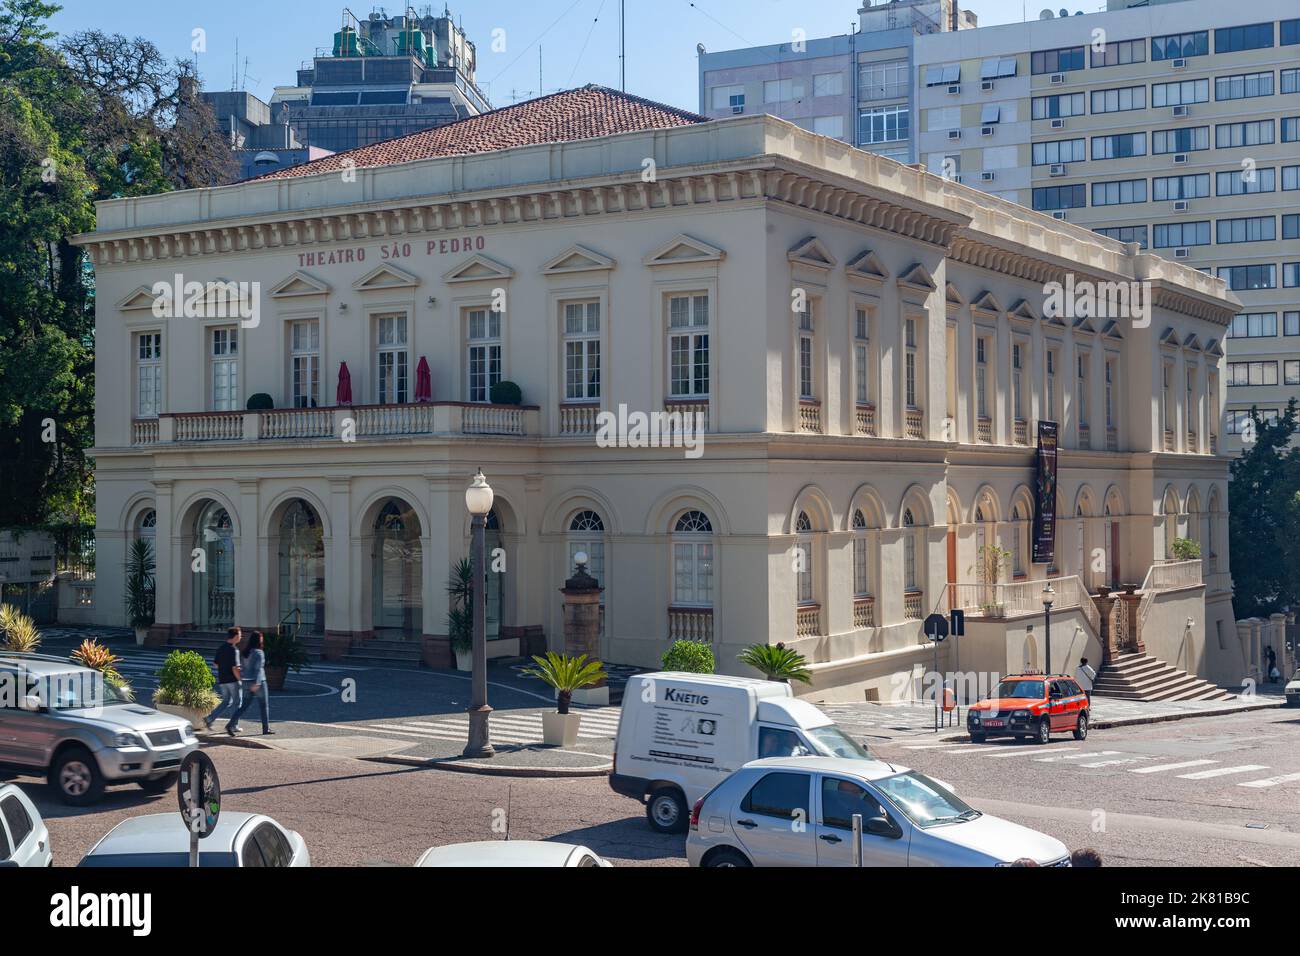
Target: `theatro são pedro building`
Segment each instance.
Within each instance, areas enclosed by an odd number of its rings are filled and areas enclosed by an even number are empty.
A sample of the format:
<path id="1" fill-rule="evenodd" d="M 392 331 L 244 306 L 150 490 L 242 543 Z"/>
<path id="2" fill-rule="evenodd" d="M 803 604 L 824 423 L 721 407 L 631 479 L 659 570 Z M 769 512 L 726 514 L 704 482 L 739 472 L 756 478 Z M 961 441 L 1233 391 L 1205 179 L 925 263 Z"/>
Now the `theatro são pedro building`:
<path id="1" fill-rule="evenodd" d="M 1053 581 L 1053 668 L 1133 647 L 1139 622 L 1146 651 L 1200 676 L 1235 681 L 1257 663 L 1257 650 L 1237 640 L 1227 571 L 1226 464 L 1218 455 L 1223 333 L 1238 304 L 1215 278 L 764 115 L 712 121 L 603 88 L 587 86 L 231 186 L 100 203 L 97 231 L 79 238 L 94 258 L 97 286 L 98 616 L 120 625 L 126 548 L 143 536 L 157 546 L 157 643 L 234 624 L 266 629 L 298 611 L 307 637 L 329 657 L 410 641 L 433 666 L 447 666 L 447 578 L 470 545 L 463 491 L 480 466 L 497 494 L 489 525 L 488 625 L 494 657 L 563 646 L 561 588 L 580 550 L 603 587 L 602 653 L 611 662 L 652 667 L 679 636 L 712 642 L 722 671 L 742 672 L 735 654 L 752 641 L 793 644 L 813 662 L 817 692 L 846 700 L 912 692 L 932 660 L 921 619 L 954 606 L 967 609 L 966 633 L 947 665 L 1000 673 L 1045 665 L 1039 592 Z M 1134 291 L 1087 309 L 1078 289 L 1106 283 Z M 1128 583 L 1143 606 L 1119 623 L 1127 603 L 1103 594 Z M 1054 422 L 1058 451 L 1045 468 L 1035 448 Z M 1201 560 L 1176 560 L 1183 537 L 1200 543 Z"/>

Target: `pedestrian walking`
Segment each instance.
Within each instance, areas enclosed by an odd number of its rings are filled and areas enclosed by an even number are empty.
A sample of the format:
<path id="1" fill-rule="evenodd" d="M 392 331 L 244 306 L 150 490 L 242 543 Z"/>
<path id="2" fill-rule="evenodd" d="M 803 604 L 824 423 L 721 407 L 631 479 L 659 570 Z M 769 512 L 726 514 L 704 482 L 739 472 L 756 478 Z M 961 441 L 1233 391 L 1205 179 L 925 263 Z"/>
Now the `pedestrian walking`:
<path id="1" fill-rule="evenodd" d="M 241 628 L 237 627 L 228 628 L 226 640 L 217 651 L 214 660 L 218 672 L 217 679 L 221 702 L 205 719 L 205 724 L 208 730 L 212 729 L 214 721 L 228 710 L 233 714 L 227 725 L 227 733 L 233 734 L 230 727 L 236 724 L 238 714 L 241 704 L 240 665 L 239 648 L 242 638 Z"/>
<path id="2" fill-rule="evenodd" d="M 263 735 L 275 734 L 269 727 L 269 694 L 266 682 L 264 636 L 261 631 L 253 631 L 243 655 L 242 680 L 243 704 L 233 718 L 231 733 L 239 733 L 239 720 L 255 701 L 259 704 Z"/>
<path id="3" fill-rule="evenodd" d="M 1087 657 L 1081 659 L 1075 674 L 1076 680 L 1084 691 L 1090 706 L 1092 689 L 1096 676 L 1096 671 L 1088 663 Z"/>
<path id="4" fill-rule="evenodd" d="M 1276 653 L 1270 644 L 1265 650 L 1265 654 L 1267 661 L 1267 678 L 1269 682 L 1277 681 L 1281 675 L 1276 666 Z"/>

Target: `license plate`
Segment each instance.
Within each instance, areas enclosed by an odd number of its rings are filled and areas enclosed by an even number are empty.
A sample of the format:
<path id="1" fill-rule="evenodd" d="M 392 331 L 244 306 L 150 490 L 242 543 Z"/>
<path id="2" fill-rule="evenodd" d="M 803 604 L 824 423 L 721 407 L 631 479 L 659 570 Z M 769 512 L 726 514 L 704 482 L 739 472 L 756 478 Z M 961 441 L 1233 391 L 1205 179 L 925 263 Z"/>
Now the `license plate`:
<path id="1" fill-rule="evenodd" d="M 1000 727 L 1004 726 L 1004 722 L 1000 720 L 989 720 L 984 722 L 984 725 L 990 727 Z"/>

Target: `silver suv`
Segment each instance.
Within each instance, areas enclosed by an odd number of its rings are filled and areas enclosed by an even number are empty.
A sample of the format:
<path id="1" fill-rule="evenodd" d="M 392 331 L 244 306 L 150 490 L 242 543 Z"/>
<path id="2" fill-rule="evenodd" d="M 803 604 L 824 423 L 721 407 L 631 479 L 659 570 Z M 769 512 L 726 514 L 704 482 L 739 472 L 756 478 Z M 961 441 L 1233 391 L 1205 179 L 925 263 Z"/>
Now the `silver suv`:
<path id="1" fill-rule="evenodd" d="M 174 785 L 181 760 L 199 746 L 191 723 L 123 698 L 94 671 L 61 658 L 24 653 L 0 652 L 0 766 L 43 776 L 66 804 L 85 805 L 98 801 L 106 784 L 134 782 L 149 793 L 160 793 Z"/>

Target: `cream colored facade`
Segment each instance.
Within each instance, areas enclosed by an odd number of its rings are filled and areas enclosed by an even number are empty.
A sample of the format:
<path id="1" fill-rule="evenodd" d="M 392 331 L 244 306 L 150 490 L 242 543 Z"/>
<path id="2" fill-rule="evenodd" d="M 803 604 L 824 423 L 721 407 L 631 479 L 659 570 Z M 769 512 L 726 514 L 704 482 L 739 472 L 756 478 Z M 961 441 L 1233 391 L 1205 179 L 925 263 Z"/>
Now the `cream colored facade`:
<path id="1" fill-rule="evenodd" d="M 332 654 L 378 635 L 422 639 L 433 661 L 444 657 L 449 567 L 469 551 L 463 491 L 478 466 L 498 493 L 493 545 L 505 562 L 491 585 L 496 655 L 562 644 L 560 589 L 578 547 L 599 555 L 607 660 L 653 667 L 674 635 L 711 639 L 722 671 L 740 672 L 735 654 L 751 641 L 792 642 L 815 663 L 817 692 L 844 699 L 906 691 L 932 659 L 919 618 L 956 602 L 979 616 L 978 544 L 997 542 L 1020 557 L 1001 574 L 1006 620 L 982 619 L 961 646 L 962 664 L 1004 671 L 1043 663 L 1029 624 L 1043 577 L 1060 578 L 1054 668 L 1100 655 L 1095 611 L 1080 591 L 1115 580 L 1161 588 L 1149 575 L 1176 533 L 1201 540 L 1206 562 L 1168 584 L 1198 608 L 1182 637 L 1191 671 L 1235 681 L 1252 665 L 1234 627 L 1227 567 L 1226 462 L 1210 452 L 1221 400 L 1219 340 L 1238 306 L 1217 279 L 932 175 L 822 138 L 765 115 L 381 168 L 180 193 L 100 204 L 98 232 L 81 238 L 94 257 L 97 285 L 98 616 L 121 624 L 119 568 L 129 539 L 152 534 L 158 546 L 158 636 L 231 622 L 266 628 L 297 606 Z M 1103 281 L 1151 280 L 1155 302 L 1151 325 L 1044 319 L 1044 285 L 1067 274 Z M 185 281 L 261 282 L 261 321 L 228 340 L 229 318 L 156 318 L 152 283 Z M 594 416 L 623 405 L 630 411 L 700 410 L 709 424 L 699 459 L 679 448 L 599 447 Z M 1028 560 L 1037 420 L 1060 422 L 1059 529 L 1053 568 Z M 499 356 L 501 376 L 522 386 L 523 407 L 476 402 L 479 362 Z M 1164 408 L 1157 382 L 1169 363 L 1196 382 Z M 420 357 L 432 368 L 432 403 L 411 404 Z M 1200 439 L 1164 450 L 1162 413 Z M 568 354 L 583 355 L 581 401 L 568 401 Z M 354 406 L 334 407 L 340 362 L 350 368 Z M 242 411 L 254 392 L 272 395 L 275 411 Z M 315 363 L 319 391 L 293 409 Z M 655 160 L 656 180 L 642 181 L 643 159 Z M 407 390 L 388 371 L 406 364 Z M 598 353 L 599 397 L 589 374 Z"/>

